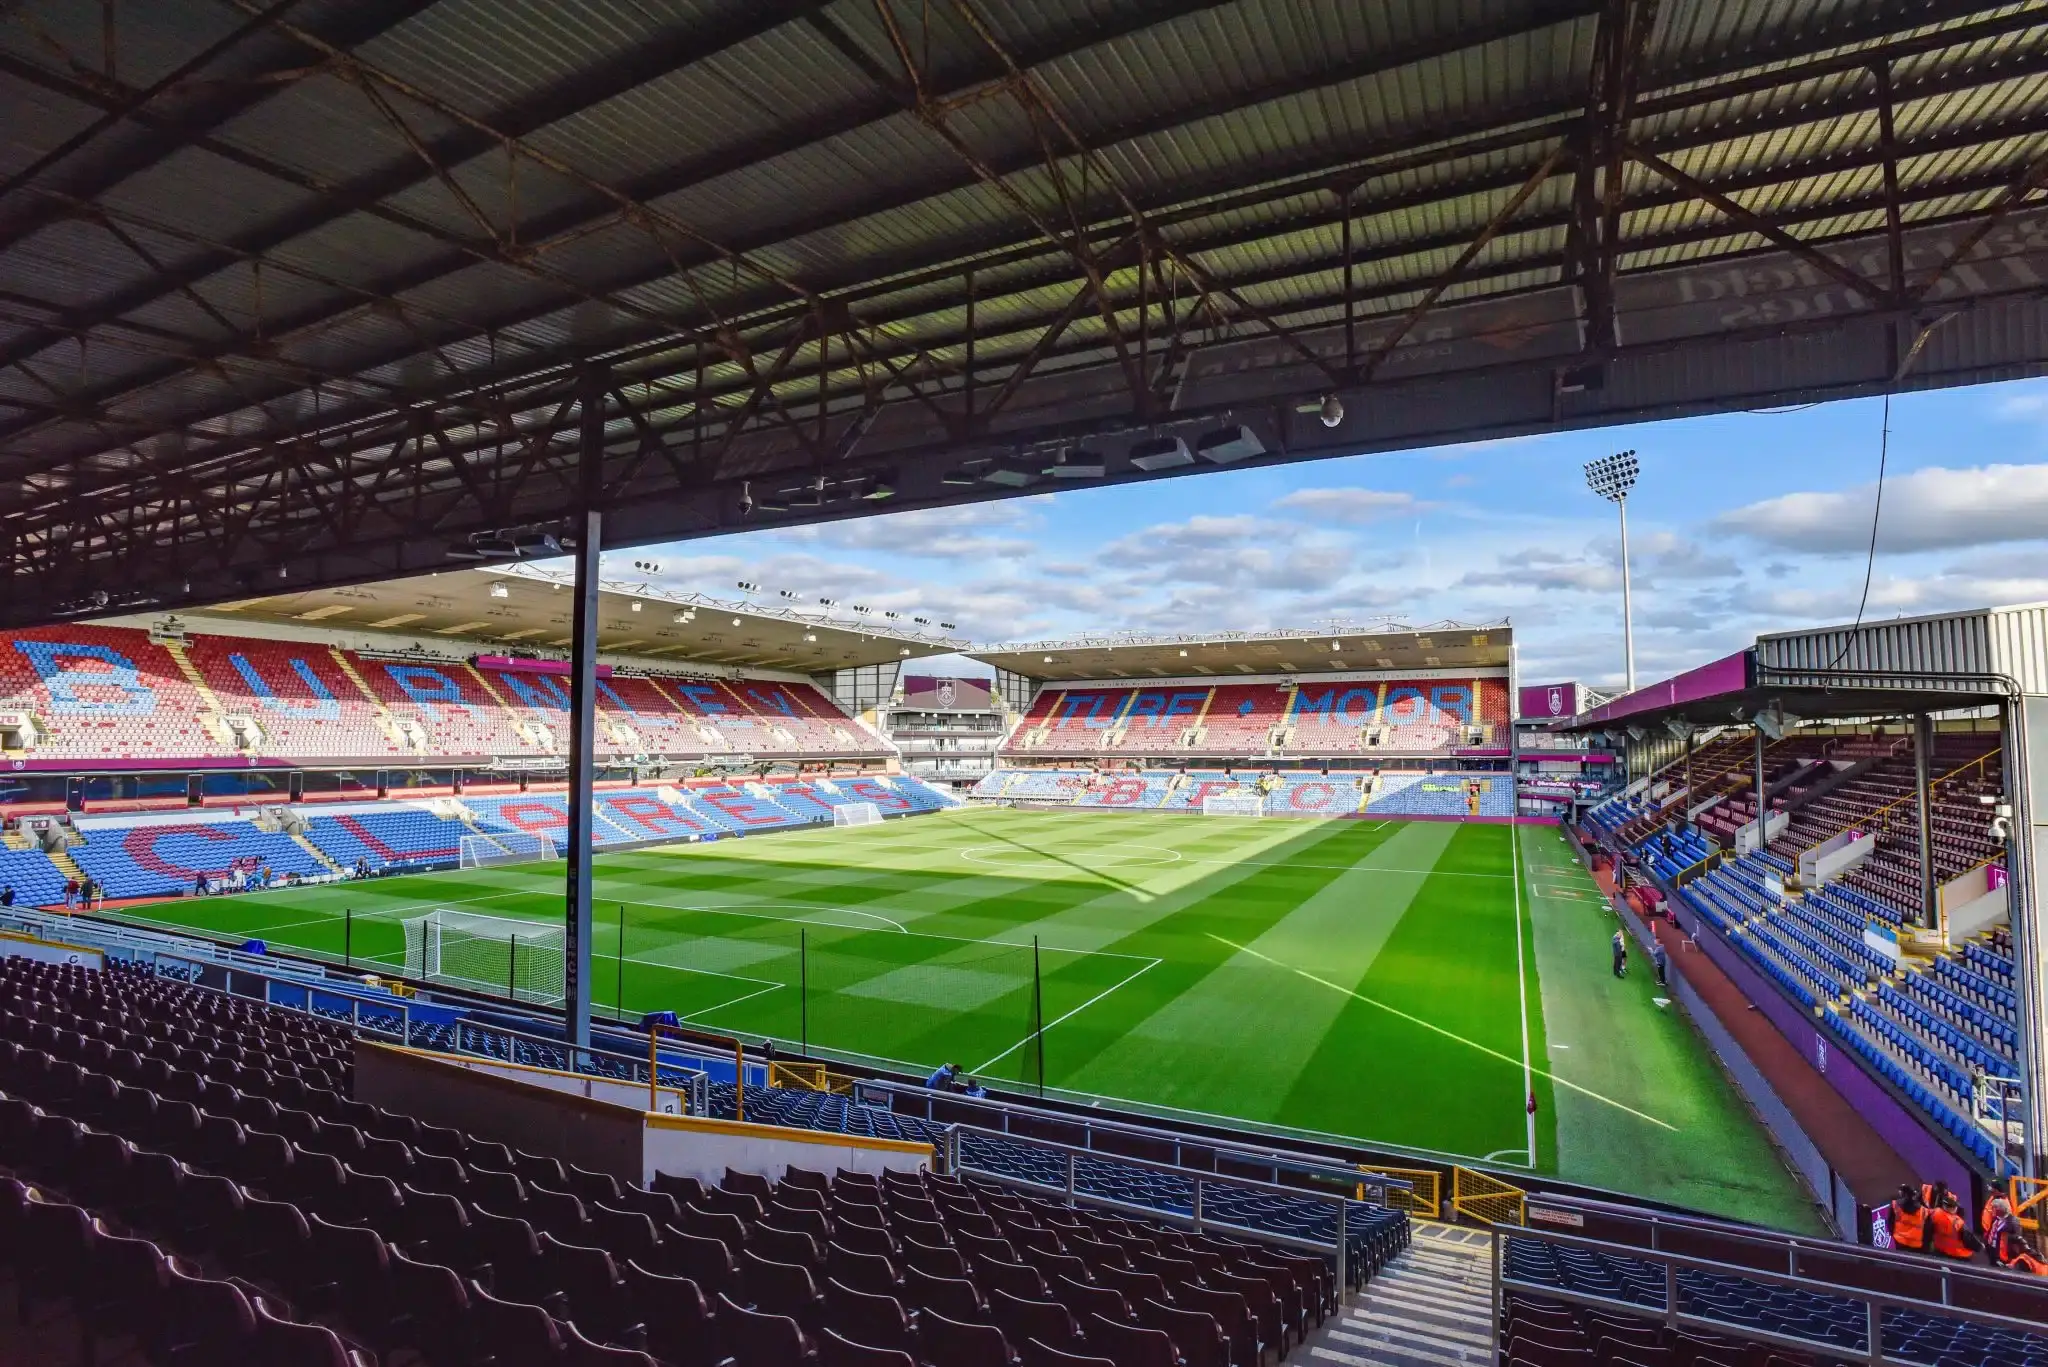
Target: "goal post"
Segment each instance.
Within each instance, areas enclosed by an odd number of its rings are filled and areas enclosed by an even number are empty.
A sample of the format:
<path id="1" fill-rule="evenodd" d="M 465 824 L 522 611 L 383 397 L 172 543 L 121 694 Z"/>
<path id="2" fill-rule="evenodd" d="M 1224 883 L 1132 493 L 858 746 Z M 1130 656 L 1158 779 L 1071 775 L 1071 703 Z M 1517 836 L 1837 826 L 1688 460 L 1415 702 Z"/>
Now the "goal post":
<path id="1" fill-rule="evenodd" d="M 562 1004 L 565 994 L 565 930 L 563 926 L 439 908 L 425 915 L 403 920 L 406 978 L 510 997 L 514 1001 L 549 1006 Z"/>
<path id="2" fill-rule="evenodd" d="M 1243 816 L 1262 817 L 1266 815 L 1266 801 L 1264 795 L 1252 790 L 1237 791 L 1207 794 L 1203 797 L 1201 811 L 1206 816 Z"/>
<path id="3" fill-rule="evenodd" d="M 835 827 L 845 827 L 881 824 L 884 818 L 878 805 L 872 802 L 854 802 L 838 805 L 833 810 L 833 823 Z"/>
<path id="4" fill-rule="evenodd" d="M 491 835 L 468 835 L 460 838 L 458 853 L 459 867 L 464 869 L 556 859 L 560 856 L 557 847 L 549 837 L 522 832 L 504 832 Z"/>

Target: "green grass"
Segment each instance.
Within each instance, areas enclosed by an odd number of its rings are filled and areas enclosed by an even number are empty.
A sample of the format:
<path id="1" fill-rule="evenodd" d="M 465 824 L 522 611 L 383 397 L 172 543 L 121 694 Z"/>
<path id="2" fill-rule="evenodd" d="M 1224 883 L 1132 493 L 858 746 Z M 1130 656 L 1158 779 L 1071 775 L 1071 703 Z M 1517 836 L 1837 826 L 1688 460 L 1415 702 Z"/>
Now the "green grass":
<path id="1" fill-rule="evenodd" d="M 791 1041 L 922 1070 L 948 1059 L 1001 1085 L 1036 1084 L 1040 1045 L 1047 1089 L 1106 1099 L 1168 1117 L 1222 1118 L 1283 1134 L 1331 1136 L 1507 1167 L 1531 1165 L 1544 1173 L 1793 1228 L 1818 1228 L 1803 1194 L 1690 1026 L 1656 998 L 1647 971 L 1617 982 L 1605 958 L 1614 920 L 1554 829 L 1440 822 L 1206 819 L 1180 814 L 1038 812 L 980 808 L 851 831 L 828 829 L 600 856 L 593 995 L 601 1010 L 671 1010 L 704 1028 Z M 143 907 L 149 919 L 328 956 L 395 968 L 403 962 L 402 920 L 441 906 L 559 925 L 563 864 L 545 863 Z"/>

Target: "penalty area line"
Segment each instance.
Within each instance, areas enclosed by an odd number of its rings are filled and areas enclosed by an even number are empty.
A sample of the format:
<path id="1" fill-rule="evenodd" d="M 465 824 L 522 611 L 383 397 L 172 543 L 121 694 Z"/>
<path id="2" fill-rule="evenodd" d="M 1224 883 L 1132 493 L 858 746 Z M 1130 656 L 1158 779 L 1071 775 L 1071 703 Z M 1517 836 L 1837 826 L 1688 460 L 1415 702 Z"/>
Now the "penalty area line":
<path id="1" fill-rule="evenodd" d="M 678 1016 L 680 1020 L 695 1020 L 785 987 L 783 983 L 769 983 L 756 990 L 706 1008 Z"/>
<path id="2" fill-rule="evenodd" d="M 1154 958 L 1118 982 L 1051 1022 L 1047 1023 L 973 1070 L 969 1076 L 979 1076 L 1029 1043 L 1124 987 L 1161 963 L 1162 959 Z"/>
<path id="3" fill-rule="evenodd" d="M 1523 1060 L 1456 1034 L 1435 1024 L 1305 970 L 1284 963 L 1254 949 L 1236 943 L 1211 932 L 1209 937 L 1240 953 L 1246 954 L 1388 1013 L 1511 1065 L 1522 1066 Z M 1676 1126 L 1557 1075 L 1549 1070 L 1531 1067 L 1530 1071 L 1564 1087 L 1674 1133 L 1680 1132 Z"/>

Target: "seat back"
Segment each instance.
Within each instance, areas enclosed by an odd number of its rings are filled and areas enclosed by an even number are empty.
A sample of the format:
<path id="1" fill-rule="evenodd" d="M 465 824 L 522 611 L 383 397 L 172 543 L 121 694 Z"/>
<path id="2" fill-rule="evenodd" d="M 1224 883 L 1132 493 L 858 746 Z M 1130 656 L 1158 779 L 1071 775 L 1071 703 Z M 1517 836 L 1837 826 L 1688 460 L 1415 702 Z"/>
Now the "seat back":
<path id="1" fill-rule="evenodd" d="M 1086 1321 L 1085 1329 L 1091 1345 L 1105 1352 L 1121 1367 L 1182 1367 L 1173 1343 L 1165 1332 L 1093 1314 Z"/>
<path id="2" fill-rule="evenodd" d="M 985 1309 L 974 1283 L 963 1278 L 934 1277 L 913 1266 L 906 1270 L 904 1277 L 904 1296 L 922 1311 L 933 1312 L 966 1322 L 978 1322 L 984 1317 Z"/>
<path id="3" fill-rule="evenodd" d="M 893 1348 L 871 1346 L 849 1339 L 828 1326 L 820 1335 L 820 1360 L 823 1367 L 918 1367 L 914 1358 L 908 1351 Z"/>
<path id="4" fill-rule="evenodd" d="M 548 1360 L 563 1351 L 562 1339 L 554 1318 L 541 1306 L 498 1299 L 473 1280 L 466 1288 L 474 1310 L 477 1349 L 495 1359 L 508 1362 Z"/>
<path id="5" fill-rule="evenodd" d="M 1014 1359 L 1002 1330 L 991 1324 L 963 1322 L 928 1308 L 919 1315 L 919 1333 L 925 1359 L 933 1367 L 1000 1367 Z"/>
<path id="6" fill-rule="evenodd" d="M 810 1346 L 800 1325 L 788 1316 L 752 1311 L 722 1294 L 718 1297 L 717 1318 L 724 1347 L 737 1367 L 789 1367 L 803 1362 Z"/>
<path id="7" fill-rule="evenodd" d="M 808 1232 L 785 1228 L 766 1220 L 753 1227 L 748 1245 L 764 1257 L 781 1262 L 799 1263 L 809 1267 L 822 1267 L 825 1262 L 824 1248 L 819 1238 Z"/>
<path id="8" fill-rule="evenodd" d="M 714 1329 L 709 1302 L 695 1281 L 650 1270 L 630 1259 L 619 1266 L 632 1319 L 646 1326 L 648 1346 L 662 1360 L 679 1364 L 707 1361 L 713 1356 L 709 1348 Z"/>
<path id="9" fill-rule="evenodd" d="M 991 1316 L 1013 1346 L 1034 1339 L 1064 1351 L 1074 1351 L 1082 1341 L 1078 1323 L 1069 1309 L 1057 1301 L 1025 1298 L 998 1289 L 991 1292 L 989 1298 Z"/>

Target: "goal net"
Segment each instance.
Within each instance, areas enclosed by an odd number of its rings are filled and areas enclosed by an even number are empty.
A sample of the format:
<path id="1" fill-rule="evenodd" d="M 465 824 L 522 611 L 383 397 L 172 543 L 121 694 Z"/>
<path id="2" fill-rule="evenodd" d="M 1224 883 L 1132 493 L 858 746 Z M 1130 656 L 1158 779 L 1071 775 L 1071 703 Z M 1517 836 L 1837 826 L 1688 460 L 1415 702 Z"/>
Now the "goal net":
<path id="1" fill-rule="evenodd" d="M 547 837 L 520 832 L 507 832 L 489 836 L 473 835 L 461 837 L 459 844 L 459 866 L 465 869 L 559 858 L 557 846 Z"/>
<path id="2" fill-rule="evenodd" d="M 405 920 L 405 977 L 506 996 L 516 1001 L 545 1005 L 559 1005 L 565 997 L 565 930 L 562 926 L 438 908 L 426 915 Z"/>
<path id="3" fill-rule="evenodd" d="M 880 824 L 884 819 L 878 806 L 871 802 L 857 802 L 839 805 L 833 809 L 833 825 L 840 827 Z"/>
<path id="4" fill-rule="evenodd" d="M 1266 814 L 1265 796 L 1253 790 L 1208 794 L 1202 800 L 1202 811 L 1205 816 L 1248 816 L 1261 817 Z"/>

